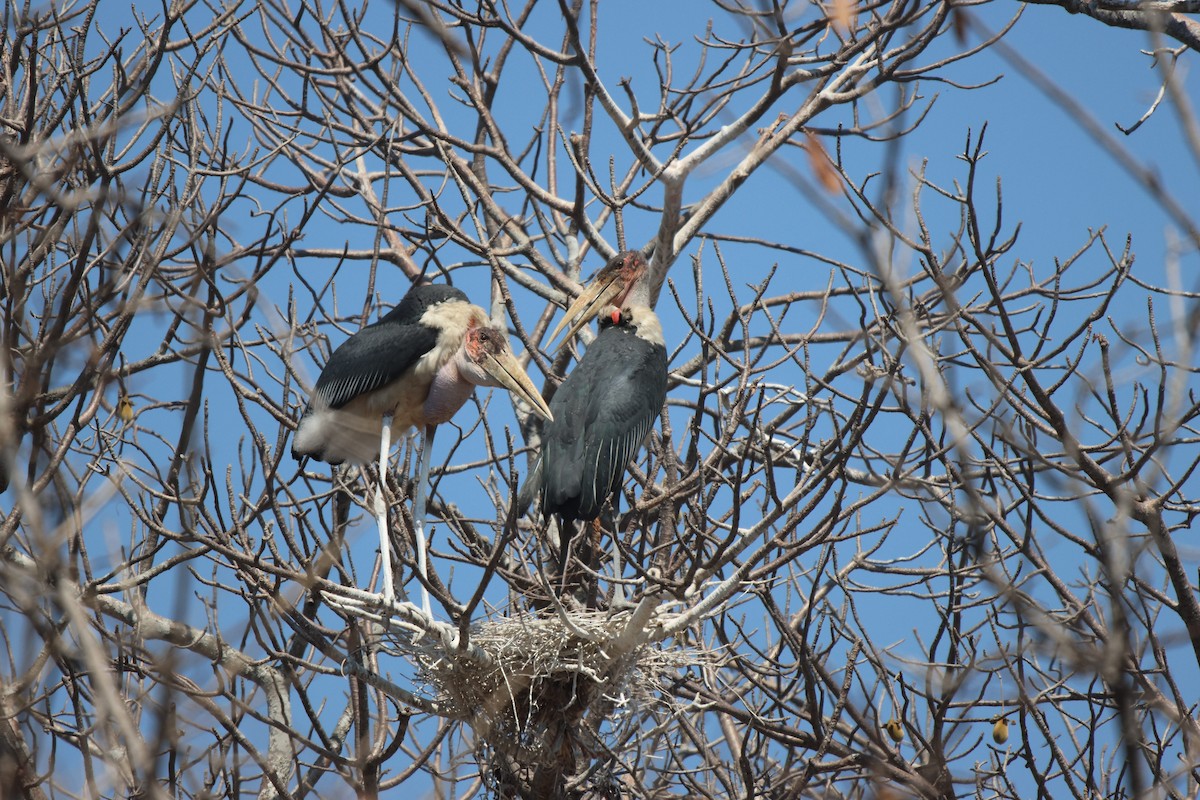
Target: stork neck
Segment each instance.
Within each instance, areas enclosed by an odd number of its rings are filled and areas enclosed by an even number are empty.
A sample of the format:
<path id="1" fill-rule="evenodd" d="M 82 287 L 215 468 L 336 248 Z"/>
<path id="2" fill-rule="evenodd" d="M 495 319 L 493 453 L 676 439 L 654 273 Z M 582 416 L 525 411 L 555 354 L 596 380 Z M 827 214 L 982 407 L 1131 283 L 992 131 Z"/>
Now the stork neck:
<path id="1" fill-rule="evenodd" d="M 449 360 L 439 368 L 433 379 L 423 408 L 426 425 L 437 425 L 449 421 L 457 411 L 469 398 L 474 389 L 474 384 L 460 376 L 457 357 Z"/>
<path id="2" fill-rule="evenodd" d="M 641 279 L 634 284 L 625 295 L 621 303 L 621 307 L 636 306 L 644 306 L 647 308 L 651 308 L 650 297 L 650 287 L 647 280 Z"/>

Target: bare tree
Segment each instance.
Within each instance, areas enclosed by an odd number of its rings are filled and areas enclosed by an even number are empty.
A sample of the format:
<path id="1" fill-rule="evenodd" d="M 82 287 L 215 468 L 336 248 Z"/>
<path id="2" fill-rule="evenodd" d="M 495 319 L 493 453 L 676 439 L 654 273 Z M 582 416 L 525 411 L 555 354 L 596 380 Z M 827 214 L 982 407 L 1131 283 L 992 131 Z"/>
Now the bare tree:
<path id="1" fill-rule="evenodd" d="M 0 11 L 0 263 L 4 273 L 0 397 L 0 626 L 6 643 L 0 694 L 0 797 L 376 796 L 393 789 L 488 797 L 1191 797 L 1199 787 L 1197 551 L 1185 536 L 1197 513 L 1196 289 L 1186 270 L 1200 246 L 1200 220 L 1161 177 L 1005 39 L 1010 23 L 976 2 L 714 4 L 675 31 L 649 29 L 636 52 L 610 44 L 612 7 L 595 2 L 202 5 L 185 0 L 143 15 L 93 1 Z M 456 282 L 506 324 L 550 394 L 574 362 L 547 340 L 553 317 L 593 269 L 624 248 L 649 254 L 653 300 L 672 333 L 668 404 L 622 490 L 593 609 L 580 607 L 554 583 L 552 530 L 513 503 L 540 440 L 537 417 L 482 393 L 459 413 L 435 460 L 429 581 L 435 612 L 379 605 L 368 471 L 295 464 L 287 443 L 319 367 L 337 344 L 422 278 Z M 909 170 L 902 148 L 919 140 L 938 85 L 968 92 L 957 68 L 990 50 L 1063 106 L 1142 188 L 1172 234 L 1163 269 L 1134 264 L 1138 245 L 1106 219 L 1048 266 L 1022 251 L 1021 209 L 1005 208 L 983 126 Z M 1111 24 L 1148 30 L 1163 90 L 1142 121 L 1171 107 L 1194 166 L 1200 163 L 1200 129 L 1179 69 L 1196 47 L 1188 3 L 1059 5 Z M 404 444 L 384 478 L 398 571 L 414 592 L 412 446 Z M 745 232 L 718 211 L 740 203 L 804 209 L 805 218 L 769 237 Z"/>

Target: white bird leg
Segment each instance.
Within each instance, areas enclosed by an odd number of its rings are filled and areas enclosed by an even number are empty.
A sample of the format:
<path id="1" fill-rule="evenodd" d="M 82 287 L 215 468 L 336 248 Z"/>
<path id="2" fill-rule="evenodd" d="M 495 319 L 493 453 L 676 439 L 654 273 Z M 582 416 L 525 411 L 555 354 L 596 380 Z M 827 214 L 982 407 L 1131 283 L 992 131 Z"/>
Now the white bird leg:
<path id="1" fill-rule="evenodd" d="M 428 591 L 426 587 L 427 572 L 426 561 L 427 557 L 426 540 L 423 527 L 425 518 L 432 446 L 436 429 L 434 425 L 427 425 L 422 435 L 420 459 L 416 492 L 413 503 L 414 536 L 416 541 L 416 554 L 423 611 L 431 618 L 431 611 Z"/>
<path id="2" fill-rule="evenodd" d="M 390 607 L 395 601 L 394 581 L 391 564 L 390 537 L 387 519 L 387 513 L 383 493 L 383 486 L 386 479 L 388 459 L 390 450 L 392 414 L 388 413 L 382 416 L 382 429 L 380 445 L 379 471 L 374 500 L 374 508 L 380 540 L 380 550 L 382 581 L 382 592 L 385 603 Z"/>

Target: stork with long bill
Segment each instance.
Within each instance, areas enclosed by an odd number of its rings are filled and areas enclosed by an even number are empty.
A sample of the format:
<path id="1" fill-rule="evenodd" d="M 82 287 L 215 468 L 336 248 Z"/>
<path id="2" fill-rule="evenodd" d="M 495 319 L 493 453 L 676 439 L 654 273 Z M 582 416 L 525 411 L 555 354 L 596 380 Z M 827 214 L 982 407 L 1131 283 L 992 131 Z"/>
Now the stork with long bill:
<path id="1" fill-rule="evenodd" d="M 553 414 L 512 353 L 505 333 L 493 327 L 485 310 L 470 303 L 464 293 L 450 285 L 416 285 L 388 314 L 359 330 L 334 350 L 320 375 L 294 436 L 292 452 L 296 459 L 308 457 L 334 464 L 366 464 L 379 455 L 379 479 L 373 507 L 379 527 L 384 601 L 391 606 L 395 598 L 388 531 L 382 489 L 392 440 L 414 426 L 422 430 L 420 465 L 413 514 L 423 609 L 429 616 L 425 538 L 423 529 L 430 456 L 436 426 L 449 420 L 470 397 L 476 386 L 504 387 L 549 421 Z"/>

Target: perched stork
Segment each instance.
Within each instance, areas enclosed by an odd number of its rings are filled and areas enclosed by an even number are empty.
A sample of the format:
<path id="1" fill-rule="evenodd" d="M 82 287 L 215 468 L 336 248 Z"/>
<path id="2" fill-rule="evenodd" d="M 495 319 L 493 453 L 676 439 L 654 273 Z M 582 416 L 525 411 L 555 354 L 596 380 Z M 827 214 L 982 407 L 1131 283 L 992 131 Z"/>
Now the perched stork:
<path id="1" fill-rule="evenodd" d="M 543 517 L 557 516 L 560 524 L 560 569 L 565 569 L 573 520 L 596 520 L 607 500 L 619 491 L 627 468 L 662 410 L 666 395 L 667 357 L 660 321 L 648 305 L 643 304 L 644 292 L 635 294 L 635 286 L 647 270 L 641 254 L 627 251 L 610 262 L 571 307 L 558 329 L 569 325 L 573 334 L 603 307 L 608 306 L 601 318 L 599 334 L 587 348 L 582 359 L 557 390 L 549 404 L 553 418 L 544 428 L 541 456 L 527 482 L 521 501 L 525 504 L 538 494 Z"/>
<path id="2" fill-rule="evenodd" d="M 416 425 L 423 433 L 418 483 L 413 514 L 424 611 L 430 612 L 425 580 L 425 540 L 423 529 L 430 454 L 436 426 L 449 420 L 471 395 L 476 386 L 503 386 L 529 404 L 534 411 L 548 420 L 553 416 L 537 389 L 512 354 L 505 334 L 490 325 L 486 311 L 470 303 L 464 293 L 448 285 L 417 285 L 383 318 L 362 328 L 333 351 L 320 376 L 294 436 L 292 454 L 298 460 L 307 456 L 334 464 L 364 464 L 379 456 L 380 484 L 375 495 L 375 513 L 379 524 L 384 598 L 389 605 L 395 599 L 382 488 L 391 441 Z"/>

